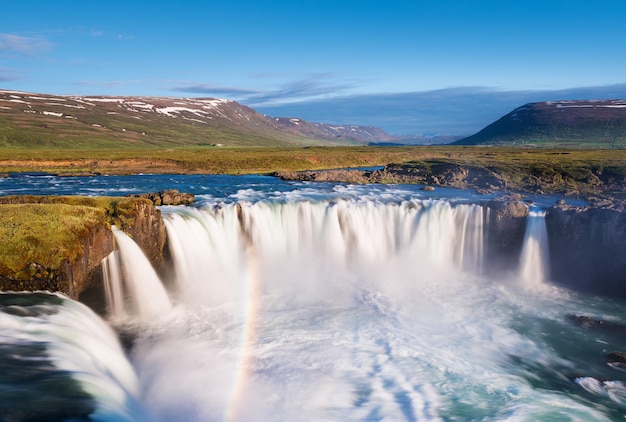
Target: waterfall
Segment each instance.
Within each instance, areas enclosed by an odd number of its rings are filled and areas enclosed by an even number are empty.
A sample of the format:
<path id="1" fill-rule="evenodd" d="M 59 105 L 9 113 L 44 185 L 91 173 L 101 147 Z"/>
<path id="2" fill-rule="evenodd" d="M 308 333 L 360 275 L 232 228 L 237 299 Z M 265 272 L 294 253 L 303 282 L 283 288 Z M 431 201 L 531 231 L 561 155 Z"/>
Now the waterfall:
<path id="1" fill-rule="evenodd" d="M 116 319 L 120 319 L 125 316 L 124 295 L 122 287 L 121 273 L 119 255 L 119 251 L 113 250 L 108 256 L 104 258 L 102 263 L 106 302 L 108 306 L 108 313 L 111 318 Z"/>
<path id="2" fill-rule="evenodd" d="M 129 316 L 145 320 L 161 315 L 171 310 L 171 304 L 167 293 L 161 281 L 149 261 L 136 243 L 122 231 L 116 228 L 111 227 L 119 250 L 106 258 L 103 264 L 108 306 L 112 318 L 123 318 Z"/>
<path id="3" fill-rule="evenodd" d="M 150 420 L 143 410 L 139 400 L 141 387 L 132 366 L 126 358 L 114 331 L 89 308 L 58 293 L 37 292 L 33 293 L 0 293 L 0 362 L 2 369 L 0 388 L 0 411 L 2 420 L 82 420 L 131 422 L 139 420 Z M 15 380 L 15 385 L 8 384 L 10 380 Z"/>
<path id="4" fill-rule="evenodd" d="M 484 231 L 483 224 L 485 220 L 483 207 L 479 205 L 465 205 L 467 206 L 455 208 L 457 221 L 457 227 L 460 227 L 460 238 L 458 252 L 458 261 L 461 267 L 473 273 L 479 274 L 482 273 L 484 255 Z"/>
<path id="5" fill-rule="evenodd" d="M 626 412 L 626 375 L 613 361 L 625 347 L 621 328 L 626 324 L 626 308 L 621 300 L 540 284 L 548 275 L 543 213 L 530 210 L 525 243 L 516 218 L 498 206 L 473 205 L 466 203 L 488 199 L 467 192 L 439 189 L 433 194 L 408 185 L 354 185 L 290 182 L 263 176 L 147 176 L 127 178 L 133 190 L 144 191 L 154 183 L 179 186 L 200 193 L 194 207 L 160 206 L 167 232 L 167 292 L 134 241 L 115 230 L 116 251 L 102 261 L 110 316 L 105 322 L 83 305 L 60 294 L 41 292 L 0 293 L 0 420 L 160 422 L 333 420 L 342 421 L 561 420 L 619 420 Z M 102 183 L 103 192 L 120 193 L 125 177 L 111 182 L 110 176 L 72 179 L 72 184 Z M 494 247 L 486 257 L 482 250 L 487 243 Z M 137 302 L 148 305 L 160 297 L 146 312 Z M 68 183 L 60 178 L 53 189 Z M 111 326 L 124 341 L 124 350 Z M 170 312 L 169 294 L 176 305 Z M 554 200 L 543 197 L 541 206 Z"/>
<path id="6" fill-rule="evenodd" d="M 333 201 L 273 203 L 267 202 L 229 204 L 212 207 L 166 210 L 164 214 L 171 254 L 173 258 L 178 290 L 183 294 L 187 292 L 199 299 L 198 287 L 217 302 L 228 296 L 236 295 L 246 287 L 231 280 L 241 280 L 247 270 L 248 261 L 247 246 L 253 245 L 259 261 L 258 270 L 264 274 L 262 279 L 281 279 L 286 273 L 295 273 L 312 282 L 304 288 L 313 289 L 310 285 L 321 285 L 320 279 L 338 278 L 331 274 L 343 274 L 348 278 L 356 272 L 365 276 L 386 270 L 391 263 L 406 262 L 405 270 L 425 274 L 438 271 L 460 271 L 479 272 L 482 265 L 483 253 L 483 210 L 481 206 L 461 204 L 454 206 L 445 201 L 407 201 L 400 204 L 341 200 Z M 303 284 L 284 281 L 288 284 Z"/>
<path id="7" fill-rule="evenodd" d="M 527 222 L 523 245 L 520 257 L 519 272 L 520 281 L 527 287 L 537 287 L 543 285 L 547 280 L 549 276 L 548 261 L 548 239 L 545 218 L 545 211 L 530 211 Z"/>

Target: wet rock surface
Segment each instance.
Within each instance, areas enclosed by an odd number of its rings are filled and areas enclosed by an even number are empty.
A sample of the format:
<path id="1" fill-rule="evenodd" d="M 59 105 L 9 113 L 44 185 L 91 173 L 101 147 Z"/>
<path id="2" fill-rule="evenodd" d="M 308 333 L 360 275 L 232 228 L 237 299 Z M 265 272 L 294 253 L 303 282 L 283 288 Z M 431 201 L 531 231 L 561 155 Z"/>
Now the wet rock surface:
<path id="1" fill-rule="evenodd" d="M 621 352 L 610 352 L 606 357 L 606 363 L 613 368 L 623 371 L 626 371 L 626 354 Z"/>
<path id="2" fill-rule="evenodd" d="M 272 174 L 285 180 L 329 181 L 351 183 L 393 183 L 422 184 L 464 189 L 474 189 L 480 192 L 516 192 L 538 194 L 560 194 L 568 196 L 597 198 L 598 204 L 607 204 L 612 202 L 614 196 L 626 199 L 626 180 L 623 169 L 616 167 L 597 168 L 593 166 L 586 168 L 562 168 L 552 164 L 519 165 L 513 160 L 510 166 L 502 163 L 491 165 L 440 159 L 424 159 L 420 161 L 390 164 L 379 170 L 356 170 L 352 169 L 336 170 L 300 171 L 277 172 Z"/>
<path id="3" fill-rule="evenodd" d="M 188 193 L 182 193 L 175 189 L 154 192 L 141 194 L 136 194 L 128 195 L 129 197 L 142 198 L 148 199 L 153 202 L 154 206 L 169 205 L 188 205 L 192 204 L 195 200 L 195 195 Z"/>
<path id="4" fill-rule="evenodd" d="M 623 211 L 621 204 L 612 204 L 605 207 L 557 205 L 549 209 L 546 214 L 546 223 L 548 231 L 550 261 L 553 281 L 580 290 L 626 298 L 626 226 L 626 215 Z"/>
<path id="5" fill-rule="evenodd" d="M 529 213 L 529 209 L 527 205 L 518 200 L 510 198 L 502 198 L 504 199 L 488 201 L 484 204 L 485 210 L 486 236 L 486 258 L 488 263 L 489 270 L 495 272 L 508 269 L 513 268 L 518 264 L 519 258 L 519 254 L 522 248 L 527 223 L 526 218 Z"/>
<path id="6" fill-rule="evenodd" d="M 626 334 L 626 324 L 593 317 L 588 315 L 568 314 L 566 316 L 566 320 L 577 326 L 588 329 L 596 329 L 608 332 L 614 332 L 620 334 Z"/>

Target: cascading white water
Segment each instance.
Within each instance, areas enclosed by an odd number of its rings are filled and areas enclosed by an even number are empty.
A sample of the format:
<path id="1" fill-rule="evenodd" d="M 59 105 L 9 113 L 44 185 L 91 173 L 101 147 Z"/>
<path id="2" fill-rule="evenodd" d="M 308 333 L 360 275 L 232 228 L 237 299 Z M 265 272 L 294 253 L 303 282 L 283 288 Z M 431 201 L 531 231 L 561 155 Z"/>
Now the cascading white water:
<path id="1" fill-rule="evenodd" d="M 355 272 L 374 275 L 382 269 L 386 270 L 388 263 L 400 260 L 406 263 L 405 271 L 435 272 L 467 270 L 471 272 L 479 272 L 483 257 L 483 211 L 481 205 L 454 205 L 444 201 L 421 201 L 387 204 L 370 201 L 304 202 L 287 203 L 260 202 L 253 204 L 240 203 L 199 210 L 191 208 L 179 213 L 166 213 L 165 220 L 179 288 L 182 292 L 189 291 L 197 298 L 199 288 L 205 287 L 208 296 L 218 302 L 224 299 L 220 294 L 240 294 L 242 289 L 229 281 L 240 279 L 247 263 L 247 247 L 252 244 L 261 264 L 262 279 L 281 280 L 280 274 L 297 268 L 302 276 L 311 279 L 311 294 L 325 280 L 348 277 Z M 295 283 L 287 283 L 283 288 L 290 289 Z"/>
<path id="2" fill-rule="evenodd" d="M 375 321 L 393 314 L 387 301 L 402 304 L 397 312 L 408 315 L 420 308 L 435 316 L 438 312 L 430 301 L 420 299 L 424 291 L 449 289 L 439 281 L 480 270 L 483 253 L 482 206 L 461 204 L 455 206 L 445 201 L 409 201 L 398 203 L 339 200 L 335 201 L 266 202 L 223 204 L 201 209 L 179 208 L 163 210 L 176 277 L 178 301 L 189 309 L 191 321 L 172 329 L 172 337 L 162 345 L 136 349 L 139 375 L 151 379 L 147 394 L 164 419 L 180 417 L 195 420 L 236 420 L 293 419 L 299 417 L 290 410 L 272 417 L 267 408 L 256 415 L 249 410 L 257 408 L 263 389 L 277 389 L 252 380 L 257 365 L 264 366 L 264 342 L 277 354 L 269 360 L 290 361 L 289 351 L 295 347 L 304 349 L 292 353 L 318 355 L 332 360 L 332 353 L 338 353 L 339 365 L 353 365 L 335 343 L 353 330 L 363 337 L 349 348 L 365 343 L 384 356 L 390 355 L 384 340 L 375 340 L 377 335 L 385 337 Z M 184 387 L 175 392 L 165 386 L 164 380 L 192 372 L 199 376 L 207 370 L 211 371 L 213 382 L 231 387 L 219 391 L 207 388 L 201 377 L 181 384 L 193 385 L 193 392 Z M 293 379 L 290 389 L 304 393 L 325 380 L 327 375 L 321 374 L 315 382 Z M 305 374 L 321 364 L 304 360 L 305 368 L 285 369 L 288 373 L 276 372 L 276 377 L 294 378 L 289 372 Z M 399 373 L 374 376 L 374 382 L 400 382 L 403 370 L 391 364 L 388 369 Z M 406 402 L 437 400 L 429 387 L 425 386 Z M 366 382 L 366 373 L 378 365 L 363 351 L 364 369 L 354 376 Z M 197 369 L 193 370 L 180 361 L 171 362 L 170 350 L 185 354 Z M 285 338 L 271 327 L 293 324 L 304 331 L 288 334 L 296 327 L 286 328 Z M 434 410 L 415 407 L 414 414 L 436 419 Z M 397 386 L 395 394 L 383 387 L 379 393 L 389 401 L 389 394 L 403 395 L 404 387 Z M 389 415 L 402 415 L 402 408 L 389 403 Z M 304 407 L 324 399 L 299 397 Z M 345 406 L 340 382 L 332 391 Z M 193 338 L 181 338 L 179 332 L 194 332 Z M 330 346 L 331 357 L 317 348 Z M 199 416 L 188 413 L 182 409 L 196 408 Z M 363 407 L 376 408 L 376 399 Z M 374 323 L 360 321 L 369 318 L 371 311 Z M 196 389 L 205 392 L 201 400 Z M 417 298 L 414 304 L 406 298 Z M 315 419 L 314 413 L 306 416 Z"/>
<path id="3" fill-rule="evenodd" d="M 105 287 L 106 302 L 108 307 L 108 315 L 112 318 L 118 320 L 126 316 L 124 302 L 124 293 L 122 287 L 121 270 L 118 250 L 113 250 L 108 256 L 104 258 L 102 263 L 104 287 Z"/>
<path id="4" fill-rule="evenodd" d="M 565 413 L 577 420 L 598 418 L 599 413 L 551 390 L 566 376 L 541 369 L 560 365 L 568 368 L 541 336 L 530 336 L 521 321 L 542 318 L 555 324 L 562 319 L 548 293 L 530 300 L 549 304 L 528 305 L 518 295 L 532 295 L 533 289 L 514 290 L 518 283 L 492 282 L 483 277 L 483 207 L 428 199 L 393 203 L 363 200 L 216 203 L 202 208 L 163 208 L 175 276 L 178 314 L 158 330 L 145 331 L 146 340 L 138 339 L 132 355 L 145 389 L 146 403 L 161 420 L 219 421 L 324 420 L 541 420 Z M 546 389 L 534 389 L 526 378 L 535 379 L 517 359 L 528 359 L 548 381 Z M 536 239 L 538 230 L 530 224 L 528 239 Z"/>
<path id="5" fill-rule="evenodd" d="M 150 420 L 139 401 L 141 388 L 134 370 L 125 356 L 114 331 L 89 308 L 62 295 L 45 292 L 31 293 L 0 293 L 0 366 L 2 370 L 0 377 L 0 420 L 78 420 L 109 421 L 132 422 Z M 20 347 L 19 352 L 9 352 L 8 345 Z M 13 386 L 5 384 L 11 379 L 22 381 Z"/>
<path id="6" fill-rule="evenodd" d="M 122 288 L 108 292 L 122 304 L 122 320 L 107 320 L 121 330 L 134 373 L 119 346 L 102 321 L 64 296 L 38 293 L 0 294 L 0 420 L 79 420 L 145 422 L 332 420 L 361 421 L 533 421 L 538 420 L 605 421 L 622 420 L 626 407 L 626 374 L 604 360 L 608 351 L 624 351 L 625 306 L 618 300 L 577 293 L 556 286 L 525 289 L 517 274 L 499 273 L 495 278 L 482 257 L 482 221 L 488 221 L 479 205 L 454 205 L 455 201 L 476 200 L 476 195 L 438 189 L 435 194 L 450 201 L 430 199 L 434 195 L 405 186 L 288 183 L 269 178 L 194 176 L 191 189 L 206 189 L 196 205 L 205 204 L 206 208 L 163 207 L 176 277 L 167 283 L 177 304 L 164 318 L 138 319 L 129 296 L 134 293 L 139 300 L 151 300 L 154 289 L 127 290 L 123 266 L 145 267 L 145 258 L 125 258 L 123 249 L 109 257 L 111 281 L 119 275 Z M 150 175 L 142 179 L 151 184 L 160 177 Z M 114 185 L 108 176 L 102 180 L 104 187 Z M 163 184 L 170 186 L 170 176 L 163 177 Z"/>
<path id="7" fill-rule="evenodd" d="M 527 223 L 522 250 L 520 257 L 519 277 L 524 286 L 535 288 L 541 286 L 548 280 L 549 274 L 549 265 L 548 238 L 545 220 L 545 211 L 531 210 L 527 218 Z"/>
<path id="8" fill-rule="evenodd" d="M 108 276 L 107 299 L 112 301 L 107 305 L 112 312 L 112 318 L 121 318 L 129 316 L 145 320 L 156 317 L 168 312 L 172 306 L 167 293 L 160 279 L 144 254 L 136 243 L 122 231 L 112 226 L 113 233 L 119 250 L 119 263 L 117 254 L 106 258 L 105 267 L 105 276 Z M 128 296 L 129 302 L 124 298 Z"/>
<path id="9" fill-rule="evenodd" d="M 483 224 L 485 220 L 483 207 L 471 204 L 472 212 L 457 212 L 457 225 L 461 234 L 458 251 L 458 262 L 463 269 L 475 274 L 481 274 L 483 269 L 484 251 L 484 229 Z M 461 211 L 461 208 L 455 208 L 456 211 Z"/>

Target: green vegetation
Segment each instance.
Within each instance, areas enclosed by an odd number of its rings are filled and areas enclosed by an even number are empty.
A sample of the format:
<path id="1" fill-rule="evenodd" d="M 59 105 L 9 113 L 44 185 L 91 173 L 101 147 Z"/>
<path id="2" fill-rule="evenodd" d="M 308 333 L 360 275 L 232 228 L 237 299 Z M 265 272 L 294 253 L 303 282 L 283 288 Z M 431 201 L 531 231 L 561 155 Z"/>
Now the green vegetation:
<path id="1" fill-rule="evenodd" d="M 72 260 L 82 254 L 82 244 L 80 240 L 91 228 L 104 223 L 104 210 L 90 207 L 59 204 L 10 204 L 0 206 L 0 237 L 4 240 L 0 245 L 0 273 L 10 276 L 15 279 L 29 279 L 36 275 L 41 276 L 40 272 L 52 268 L 60 268 L 64 259 Z"/>
<path id="2" fill-rule="evenodd" d="M 577 195 L 609 194 L 623 196 L 626 192 L 626 150 L 584 150 L 524 149 L 497 147 L 477 147 L 455 148 L 451 147 L 449 151 L 454 153 L 439 157 L 414 160 L 402 166 L 406 172 L 410 167 L 424 169 L 426 173 L 433 172 L 435 167 L 453 165 L 496 175 L 508 189 L 523 191 L 542 191 L 546 193 L 557 193 Z"/>
<path id="3" fill-rule="evenodd" d="M 199 146 L 210 147 L 216 145 L 277 147 L 346 144 L 354 142 L 300 132 L 292 128 L 282 126 L 274 120 L 257 113 L 253 110 L 233 102 L 212 109 L 197 101 L 184 99 L 142 98 L 125 97 L 120 101 L 90 101 L 80 98 L 45 96 L 57 101 L 49 101 L 24 93 L 20 95 L 22 103 L 15 103 L 8 95 L 0 93 L 0 103 L 4 106 L 0 110 L 0 148 L 57 148 L 74 150 L 89 149 L 116 149 L 186 147 Z M 190 110 L 167 115 L 168 109 Z"/>
<path id="4" fill-rule="evenodd" d="M 438 160 L 442 162 L 490 168 L 510 175 L 512 181 L 532 173 L 533 169 L 556 169 L 574 174 L 587 169 L 621 171 L 626 167 L 626 150 L 544 149 L 531 149 L 508 147 L 433 146 L 429 147 L 321 147 L 299 148 L 203 148 L 199 147 L 163 149 L 159 148 L 112 150 L 90 149 L 77 150 L 49 149 L 12 149 L 0 148 L 0 173 L 35 171 L 74 174 L 95 172 L 107 174 L 160 173 L 190 173 L 235 174 L 265 173 L 282 170 L 286 171 L 371 166 L 412 162 L 430 165 L 426 160 Z"/>
<path id="5" fill-rule="evenodd" d="M 108 197 L 87 197 L 19 196 L 0 197 L 0 239 L 0 274 L 16 280 L 28 280 L 34 277 L 40 278 L 54 275 L 50 270 L 59 269 L 65 259 L 72 261 L 84 253 L 82 240 L 90 230 L 98 226 L 113 224 L 123 227 L 130 222 L 130 216 L 139 202 L 150 202 L 144 199 Z"/>
<path id="6" fill-rule="evenodd" d="M 300 147 L 296 148 L 258 147 L 192 147 L 180 148 L 141 148 L 117 150 L 90 149 L 70 150 L 52 148 L 40 149 L 18 149 L 0 148 L 0 173 L 43 171 L 54 173 L 86 173 L 95 172 L 107 174 L 160 173 L 193 173 L 238 174 L 264 173 L 282 170 L 324 169 L 328 168 L 383 165 L 394 162 L 404 162 L 424 153 L 429 154 L 428 150 L 411 147 Z"/>
<path id="7" fill-rule="evenodd" d="M 608 100 L 604 101 L 575 101 L 531 103 L 518 108 L 471 136 L 454 142 L 459 145 L 491 145 L 551 148 L 561 148 L 622 149 L 626 148 L 626 103 L 622 100 Z"/>

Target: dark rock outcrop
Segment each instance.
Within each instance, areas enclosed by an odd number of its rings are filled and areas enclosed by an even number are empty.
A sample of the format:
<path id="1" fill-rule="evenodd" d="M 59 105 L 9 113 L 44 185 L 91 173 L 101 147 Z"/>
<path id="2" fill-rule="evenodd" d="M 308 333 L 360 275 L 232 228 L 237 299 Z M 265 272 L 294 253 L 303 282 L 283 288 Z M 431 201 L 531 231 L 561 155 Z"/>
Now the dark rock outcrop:
<path id="1" fill-rule="evenodd" d="M 372 172 L 369 172 L 358 170 L 336 169 L 334 170 L 310 171 L 280 171 L 272 173 L 273 176 L 281 178 L 283 180 L 297 180 L 304 181 L 327 182 L 338 182 L 360 184 L 370 183 L 369 177 Z"/>
<path id="2" fill-rule="evenodd" d="M 619 322 L 593 317 L 588 315 L 568 314 L 566 316 L 566 320 L 575 325 L 587 329 L 600 330 L 606 332 L 611 332 L 623 335 L 626 334 L 626 324 Z"/>
<path id="3" fill-rule="evenodd" d="M 626 297 L 626 231 L 626 215 L 619 206 L 599 207 L 576 207 L 565 205 L 557 205 L 548 210 L 546 216 L 551 261 L 552 279 L 557 283 L 580 290 L 622 297 Z"/>
<path id="4" fill-rule="evenodd" d="M 518 200 L 512 199 L 505 199 L 501 200 L 493 200 L 485 203 L 486 237 L 486 257 L 489 269 L 495 271 L 511 268 L 515 268 L 519 259 L 519 254 L 523 244 L 527 220 L 526 219 L 529 213 L 528 206 Z"/>
<path id="5" fill-rule="evenodd" d="M 149 202 L 141 201 L 137 201 L 131 213 L 120 228 L 130 236 L 139 246 L 155 268 L 161 267 L 163 260 L 163 251 L 166 241 L 166 229 L 159 210 L 154 205 Z"/>
<path id="6" fill-rule="evenodd" d="M 497 173 L 487 168 L 482 167 L 462 165 L 451 163 L 434 163 L 429 166 L 429 171 L 425 178 L 426 183 L 443 186 L 464 189 L 476 189 L 486 191 L 504 190 L 506 187 L 506 181 Z"/>
<path id="7" fill-rule="evenodd" d="M 622 371 L 626 371 L 626 354 L 621 352 L 612 352 L 607 355 L 605 360 L 608 365 L 614 368 Z"/>
<path id="8" fill-rule="evenodd" d="M 64 292 L 70 297 L 76 299 L 84 291 L 102 282 L 102 271 L 101 264 L 102 260 L 114 250 L 114 243 L 112 234 L 109 227 L 103 225 L 98 227 L 86 234 L 82 241 L 84 254 L 74 261 L 65 260 L 63 266 L 64 278 L 67 283 L 68 292 Z"/>
<path id="9" fill-rule="evenodd" d="M 195 200 L 195 195 L 188 193 L 182 193 L 175 189 L 174 189 L 157 192 L 154 192 L 142 194 L 136 194 L 128 195 L 129 197 L 144 198 L 148 199 L 152 201 L 154 205 L 158 206 L 165 205 L 188 205 L 192 204 Z"/>

